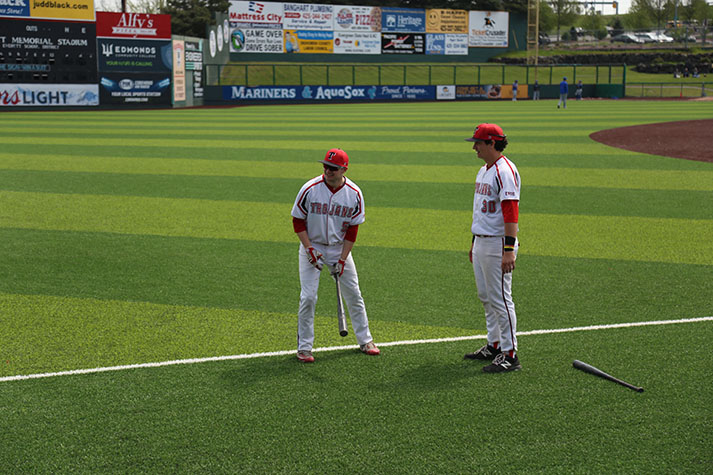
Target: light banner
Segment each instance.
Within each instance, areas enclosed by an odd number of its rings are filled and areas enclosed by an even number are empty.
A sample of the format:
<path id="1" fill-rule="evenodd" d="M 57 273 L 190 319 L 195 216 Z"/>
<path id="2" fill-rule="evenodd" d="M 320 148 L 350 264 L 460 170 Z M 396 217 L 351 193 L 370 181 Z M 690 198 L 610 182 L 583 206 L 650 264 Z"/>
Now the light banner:
<path id="1" fill-rule="evenodd" d="M 0 107 L 43 106 L 99 106 L 98 85 L 94 84 L 0 84 Z"/>
<path id="2" fill-rule="evenodd" d="M 114 38 L 139 39 L 158 39 L 171 40 L 171 16 L 162 14 L 127 13 L 105 12 L 97 12 L 96 24 L 97 32 L 97 37 Z"/>
<path id="3" fill-rule="evenodd" d="M 279 25 L 283 23 L 283 4 L 270 2 L 239 1 L 231 0 L 229 8 L 229 19 L 231 23 L 235 22 L 244 23 L 267 24 L 277 24 Z"/>
<path id="4" fill-rule="evenodd" d="M 302 4 L 300 3 L 283 3 L 283 29 L 333 31 L 333 5 Z"/>
<path id="5" fill-rule="evenodd" d="M 334 6 L 334 31 L 362 31 L 381 32 L 382 12 L 380 7 L 357 6 L 346 5 L 342 6 Z"/>
<path id="6" fill-rule="evenodd" d="M 381 54 L 381 34 L 377 32 L 335 32 L 333 53 L 338 54 Z"/>
<path id="7" fill-rule="evenodd" d="M 404 32 L 425 33 L 425 10 L 421 9 L 403 8 L 390 8 L 384 7 L 382 10 L 382 17 L 381 32 Z"/>
<path id="8" fill-rule="evenodd" d="M 468 34 L 468 12 L 464 10 L 428 9 L 426 12 L 426 32 L 431 33 L 453 33 Z"/>
<path id="9" fill-rule="evenodd" d="M 333 53 L 333 45 L 334 33 L 330 31 L 314 31 L 292 30 L 283 30 L 284 34 L 284 52 L 289 53 Z"/>
<path id="10" fill-rule="evenodd" d="M 474 11 L 469 11 L 469 47 L 508 47 L 509 25 L 509 12 Z"/>

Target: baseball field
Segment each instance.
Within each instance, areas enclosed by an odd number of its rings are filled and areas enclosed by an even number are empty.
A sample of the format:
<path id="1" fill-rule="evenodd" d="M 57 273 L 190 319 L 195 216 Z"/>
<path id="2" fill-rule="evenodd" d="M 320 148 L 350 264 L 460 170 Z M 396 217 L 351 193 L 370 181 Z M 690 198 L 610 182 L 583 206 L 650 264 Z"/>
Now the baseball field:
<path id="1" fill-rule="evenodd" d="M 555 101 L 283 106 L 182 110 L 1 113 L 0 121 L 0 473 L 709 473 L 713 464 L 713 428 L 711 382 L 713 327 L 713 164 L 620 150 L 589 139 L 591 132 L 643 123 L 713 118 L 710 102 L 572 101 L 566 110 L 556 110 Z M 300 185 L 322 172 L 319 162 L 330 147 L 342 147 L 350 156 L 349 175 L 365 192 L 366 216 L 353 253 L 374 337 L 383 354 L 373 358 L 359 353 L 354 336 L 338 337 L 333 283 L 324 274 L 317 306 L 315 364 L 296 361 L 296 314 L 300 287 L 297 268 L 298 245 L 289 214 Z M 513 281 L 523 371 L 491 376 L 461 356 L 484 344 L 485 322 L 468 257 L 474 178 L 481 163 L 465 139 L 481 121 L 501 124 L 511 142 L 505 153 L 519 168 L 522 179 L 519 255 Z M 576 358 L 645 389 L 641 394 L 571 367 Z"/>

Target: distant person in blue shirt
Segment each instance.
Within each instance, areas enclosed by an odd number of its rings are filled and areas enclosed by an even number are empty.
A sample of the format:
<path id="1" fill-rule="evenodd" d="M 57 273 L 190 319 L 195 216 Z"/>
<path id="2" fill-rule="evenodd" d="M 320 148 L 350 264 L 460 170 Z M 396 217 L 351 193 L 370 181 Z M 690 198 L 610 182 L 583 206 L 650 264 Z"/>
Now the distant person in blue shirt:
<path id="1" fill-rule="evenodd" d="M 583 90 L 583 85 L 581 80 L 580 79 L 576 85 L 576 89 L 575 94 L 576 100 L 582 100 Z"/>
<path id="2" fill-rule="evenodd" d="M 515 80 L 512 86 L 513 97 L 512 98 L 513 101 L 517 101 L 518 82 L 518 80 Z"/>
<path id="3" fill-rule="evenodd" d="M 568 92 L 568 86 L 567 79 L 565 76 L 560 84 L 560 98 L 556 108 L 560 108 L 560 104 L 561 106 L 562 104 L 563 108 L 566 108 L 566 103 Z"/>
<path id="4" fill-rule="evenodd" d="M 540 86 L 537 80 L 535 80 L 535 82 L 533 86 L 533 100 L 539 100 L 540 98 Z"/>

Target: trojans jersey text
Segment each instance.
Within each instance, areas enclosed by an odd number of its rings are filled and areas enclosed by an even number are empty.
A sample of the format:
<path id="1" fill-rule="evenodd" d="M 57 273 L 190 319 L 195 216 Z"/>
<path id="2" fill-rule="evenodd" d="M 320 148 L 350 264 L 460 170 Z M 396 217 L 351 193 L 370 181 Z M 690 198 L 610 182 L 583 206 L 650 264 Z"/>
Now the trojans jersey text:
<path id="1" fill-rule="evenodd" d="M 362 193 L 359 187 L 345 176 L 345 183 L 334 192 L 327 186 L 323 174 L 310 180 L 300 189 L 291 212 L 292 217 L 306 220 L 307 233 L 311 242 L 330 245 L 342 243 L 347 230 L 350 226 L 362 224 L 365 220 L 364 205 Z"/>

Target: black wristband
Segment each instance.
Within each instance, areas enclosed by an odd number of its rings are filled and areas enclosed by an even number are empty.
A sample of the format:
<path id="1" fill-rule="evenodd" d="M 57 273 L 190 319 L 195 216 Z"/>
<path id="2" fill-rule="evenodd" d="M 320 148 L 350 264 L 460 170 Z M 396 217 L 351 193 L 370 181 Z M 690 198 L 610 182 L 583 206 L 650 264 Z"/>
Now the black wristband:
<path id="1" fill-rule="evenodd" d="M 505 245 L 506 246 L 510 246 L 514 247 L 516 243 L 516 237 L 510 236 L 505 236 L 505 241 L 504 239 Z"/>

